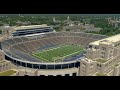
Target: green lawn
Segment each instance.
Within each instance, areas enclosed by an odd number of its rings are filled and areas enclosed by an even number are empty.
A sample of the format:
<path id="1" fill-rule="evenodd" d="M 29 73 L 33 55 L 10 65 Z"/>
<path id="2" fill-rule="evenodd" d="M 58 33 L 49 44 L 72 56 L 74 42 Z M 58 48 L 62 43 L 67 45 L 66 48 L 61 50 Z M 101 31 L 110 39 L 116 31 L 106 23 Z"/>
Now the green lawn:
<path id="1" fill-rule="evenodd" d="M 52 62 L 61 60 L 62 57 L 63 59 L 67 57 L 71 57 L 70 56 L 78 54 L 84 50 L 81 46 L 73 45 L 65 45 L 63 46 L 59 46 L 59 47 L 46 50 L 38 52 L 33 53 L 32 55 L 40 59 L 41 60 L 48 62 Z"/>
<path id="2" fill-rule="evenodd" d="M 96 76 L 108 76 L 105 74 L 97 73 Z"/>
<path id="3" fill-rule="evenodd" d="M 113 65 L 116 67 L 120 65 L 118 64 Z"/>
<path id="4" fill-rule="evenodd" d="M 2 60 L 4 61 L 0 61 L 0 63 L 3 63 L 7 61 Z"/>
<path id="5" fill-rule="evenodd" d="M 95 61 L 102 63 L 104 63 L 108 61 L 104 59 L 103 59 L 98 59 Z"/>
<path id="6" fill-rule="evenodd" d="M 17 72 L 13 70 L 7 70 L 9 71 L 1 72 L 0 71 L 0 76 L 9 76 L 14 74 L 15 73 Z"/>

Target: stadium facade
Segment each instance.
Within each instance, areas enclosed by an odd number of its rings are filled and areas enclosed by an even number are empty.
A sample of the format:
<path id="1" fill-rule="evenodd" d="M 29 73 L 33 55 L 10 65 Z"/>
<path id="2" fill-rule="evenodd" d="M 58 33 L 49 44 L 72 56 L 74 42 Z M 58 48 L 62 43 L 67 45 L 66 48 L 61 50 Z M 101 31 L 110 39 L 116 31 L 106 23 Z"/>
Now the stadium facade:
<path id="1" fill-rule="evenodd" d="M 41 76 L 45 75 L 46 76 L 80 76 L 80 62 L 85 56 L 84 57 L 85 52 L 79 55 L 73 56 L 68 59 L 65 59 L 59 62 L 44 62 L 43 60 L 39 60 L 31 55 L 31 53 L 36 51 L 39 50 L 39 51 L 42 50 L 52 47 L 55 47 L 59 45 L 66 45 L 64 44 L 71 45 L 81 45 L 85 48 L 87 49 L 89 43 L 100 39 L 106 38 L 106 36 L 102 35 L 90 34 L 78 32 L 51 32 L 47 33 L 43 34 L 45 35 L 40 35 L 28 37 L 17 37 L 11 38 L 2 42 L 2 49 L 5 53 L 5 58 L 13 63 L 19 67 L 26 67 L 24 68 L 28 70 L 26 71 L 22 71 L 21 70 L 22 74 L 20 72 L 20 75 L 22 75 L 26 73 L 26 72 L 30 74 L 28 75 L 33 75 Z"/>
<path id="2" fill-rule="evenodd" d="M 52 27 L 45 25 L 47 24 L 43 24 L 41 25 L 36 25 L 22 26 L 15 26 L 11 27 L 9 26 L 5 26 L 1 28 L 3 32 L 3 34 L 7 36 L 8 37 L 22 36 L 34 34 L 44 33 L 49 32 L 53 32 L 54 31 Z"/>

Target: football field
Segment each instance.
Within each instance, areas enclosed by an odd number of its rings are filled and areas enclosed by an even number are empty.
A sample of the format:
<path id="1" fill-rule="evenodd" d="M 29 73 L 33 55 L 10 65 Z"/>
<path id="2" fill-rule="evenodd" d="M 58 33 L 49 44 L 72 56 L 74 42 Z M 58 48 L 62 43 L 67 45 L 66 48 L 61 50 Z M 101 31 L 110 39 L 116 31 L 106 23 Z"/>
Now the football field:
<path id="1" fill-rule="evenodd" d="M 79 54 L 83 51 L 84 51 L 84 48 L 82 46 L 74 45 L 65 45 L 61 46 L 56 47 L 58 48 L 54 48 L 46 50 L 45 50 L 38 52 L 33 53 L 32 55 L 41 60 L 47 62 L 57 62 L 61 60 L 61 62 L 64 58 L 73 56 Z"/>

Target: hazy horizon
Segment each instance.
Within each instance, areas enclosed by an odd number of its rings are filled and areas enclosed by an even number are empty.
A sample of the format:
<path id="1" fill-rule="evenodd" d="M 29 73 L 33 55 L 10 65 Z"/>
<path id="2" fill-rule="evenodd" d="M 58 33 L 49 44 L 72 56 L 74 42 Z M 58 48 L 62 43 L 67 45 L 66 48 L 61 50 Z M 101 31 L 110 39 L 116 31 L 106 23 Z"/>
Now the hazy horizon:
<path id="1" fill-rule="evenodd" d="M 56 15 L 60 16 L 58 15 L 63 15 L 76 16 L 76 15 L 79 16 L 120 16 L 120 14 L 0 14 L 0 16 L 10 16 L 19 15 L 28 16 L 26 15 L 33 16 L 55 16 L 53 15 L 57 16 Z"/>

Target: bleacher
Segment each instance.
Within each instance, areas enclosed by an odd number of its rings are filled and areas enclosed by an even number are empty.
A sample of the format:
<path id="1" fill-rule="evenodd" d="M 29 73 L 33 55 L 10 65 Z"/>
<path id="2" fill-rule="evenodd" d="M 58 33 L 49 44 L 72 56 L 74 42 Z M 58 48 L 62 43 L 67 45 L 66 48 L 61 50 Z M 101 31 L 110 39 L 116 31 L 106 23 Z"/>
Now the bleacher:
<path id="1" fill-rule="evenodd" d="M 5 41 L 11 45 L 14 45 L 15 43 L 16 42 L 11 39 L 9 39 Z"/>
<path id="2" fill-rule="evenodd" d="M 14 45 L 13 48 L 19 50 L 23 52 L 27 52 L 26 53 L 28 52 L 23 48 L 19 46 L 19 43 L 18 45 Z"/>
<path id="3" fill-rule="evenodd" d="M 1 45 L 3 50 L 6 50 L 12 45 L 6 42 L 2 42 Z"/>
<path id="4" fill-rule="evenodd" d="M 22 60 L 28 60 L 34 62 L 39 61 L 37 58 L 33 57 L 27 53 L 21 51 L 16 49 L 10 48 L 12 49 L 10 49 L 12 53 L 15 53 L 14 57 L 15 55 L 20 57 L 24 59 Z"/>
<path id="5" fill-rule="evenodd" d="M 23 42 L 28 41 L 29 41 L 29 39 L 25 37 L 19 37 L 21 38 Z"/>
<path id="6" fill-rule="evenodd" d="M 28 38 L 30 37 L 19 37 L 6 40 L 2 42 L 2 48 L 6 53 L 7 54 L 11 55 L 12 56 L 11 54 L 13 53 L 14 59 L 16 56 L 14 55 L 16 55 L 20 56 L 16 58 L 19 58 L 20 57 L 24 59 L 25 60 L 32 61 L 34 62 L 38 60 L 37 58 L 31 56 L 31 53 L 37 51 L 50 48 L 55 47 L 62 44 L 72 44 L 81 45 L 85 47 L 87 47 L 88 46 L 90 42 L 105 38 L 107 37 L 103 35 L 92 34 L 79 32 L 55 32 L 53 33 L 46 33 L 44 37 L 39 35 L 40 36 L 36 36 L 34 37 L 35 36 Z M 75 56 L 77 57 L 72 57 L 71 59 L 67 59 L 64 61 L 69 61 L 77 58 L 80 56 Z M 11 47 L 10 49 L 8 48 Z M 9 53 L 10 52 L 12 53 Z"/>
<path id="7" fill-rule="evenodd" d="M 23 41 L 19 38 L 14 38 L 13 41 L 16 41 L 14 42 L 19 43 Z"/>

